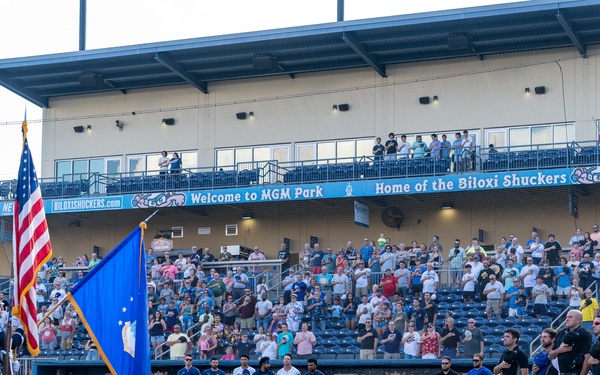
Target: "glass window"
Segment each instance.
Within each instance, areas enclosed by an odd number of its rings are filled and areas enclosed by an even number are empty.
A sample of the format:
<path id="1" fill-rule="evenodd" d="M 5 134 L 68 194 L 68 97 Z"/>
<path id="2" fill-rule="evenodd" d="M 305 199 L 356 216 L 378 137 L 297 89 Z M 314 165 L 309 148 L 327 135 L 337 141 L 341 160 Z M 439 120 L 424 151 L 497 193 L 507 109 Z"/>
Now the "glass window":
<path id="1" fill-rule="evenodd" d="M 216 165 L 219 166 L 230 166 L 234 164 L 234 150 L 230 149 L 226 149 L 228 150 L 217 150 L 217 161 Z"/>
<path id="2" fill-rule="evenodd" d="M 335 143 L 333 142 L 325 142 L 323 143 L 318 143 L 317 146 L 317 157 L 319 160 L 326 159 L 333 159 L 336 157 L 335 152 Z M 325 162 L 322 163 L 326 163 L 326 160 Z"/>
<path id="3" fill-rule="evenodd" d="M 194 170 L 192 169 L 198 168 L 197 161 L 197 152 L 183 152 L 181 153 L 180 153 L 182 161 L 182 165 L 184 169 L 189 169 Z"/>
<path id="4" fill-rule="evenodd" d="M 306 145 L 297 145 L 297 156 L 296 160 L 301 161 L 307 161 L 316 159 L 315 150 L 315 144 L 308 144 Z"/>
<path id="5" fill-rule="evenodd" d="M 368 139 L 364 139 L 366 140 L 357 140 L 356 143 L 356 156 L 358 157 L 367 156 L 371 156 L 372 154 L 372 148 L 375 144 L 374 140 Z"/>
<path id="6" fill-rule="evenodd" d="M 281 163 L 287 163 L 289 160 L 289 147 L 287 146 L 283 147 L 279 146 L 281 147 L 274 147 L 273 150 L 273 159 L 276 160 Z"/>
<path id="7" fill-rule="evenodd" d="M 518 146 L 522 146 L 526 145 L 527 146 L 531 145 L 530 134 L 529 128 L 510 128 L 509 131 L 509 143 L 511 147 Z"/>
<path id="8" fill-rule="evenodd" d="M 337 158 L 352 158 L 356 155 L 355 148 L 355 143 L 354 139 L 349 141 L 341 141 L 337 142 Z M 343 160 L 338 161 L 343 163 Z M 350 160 L 345 160 L 348 161 Z"/>
<path id="9" fill-rule="evenodd" d="M 130 176 L 140 176 L 144 174 L 145 169 L 142 156 L 137 156 L 135 157 L 130 157 L 128 161 L 128 171 Z"/>
<path id="10" fill-rule="evenodd" d="M 70 161 L 59 161 L 57 162 L 56 163 L 56 177 L 61 177 L 66 174 L 71 174 L 72 172 L 72 162 Z"/>
<path id="11" fill-rule="evenodd" d="M 575 137 L 575 124 L 562 124 L 560 125 L 555 125 L 553 130 L 554 136 L 554 143 L 565 143 L 574 141 Z M 559 147 L 563 147 L 566 145 L 562 145 Z"/>
<path id="12" fill-rule="evenodd" d="M 269 160 L 271 159 L 270 154 L 270 146 L 265 146 L 267 147 L 256 147 L 252 150 L 254 150 L 254 156 L 253 161 L 264 161 Z"/>
<path id="13" fill-rule="evenodd" d="M 162 155 L 160 154 L 152 154 L 146 156 L 146 168 L 149 172 L 148 171 L 148 175 L 155 175 L 159 174 L 159 169 L 158 162 L 159 160 Z"/>
<path id="14" fill-rule="evenodd" d="M 536 146 L 540 145 L 540 148 L 552 148 L 552 130 L 551 126 L 537 126 L 531 128 L 531 142 L 533 149 Z"/>

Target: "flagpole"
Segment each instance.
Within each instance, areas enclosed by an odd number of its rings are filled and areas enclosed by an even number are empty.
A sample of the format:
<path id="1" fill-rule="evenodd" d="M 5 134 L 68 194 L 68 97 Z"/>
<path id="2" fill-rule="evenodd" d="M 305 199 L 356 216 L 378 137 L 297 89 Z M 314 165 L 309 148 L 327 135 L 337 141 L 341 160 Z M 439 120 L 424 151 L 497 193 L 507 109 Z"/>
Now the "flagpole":
<path id="1" fill-rule="evenodd" d="M 5 349 L 3 372 L 5 374 L 12 374 L 12 365 L 10 357 L 11 345 L 12 333 L 12 329 L 11 320 L 13 320 L 9 318 L 7 322 L 5 338 L 5 345 L 6 351 Z"/>
<path id="2" fill-rule="evenodd" d="M 53 312 L 59 307 L 63 305 L 68 299 L 67 300 L 66 295 L 60 302 L 56 304 L 51 306 L 51 307 L 43 317 L 39 320 L 38 319 L 37 325 L 38 327 L 44 322 L 46 318 L 50 317 Z"/>

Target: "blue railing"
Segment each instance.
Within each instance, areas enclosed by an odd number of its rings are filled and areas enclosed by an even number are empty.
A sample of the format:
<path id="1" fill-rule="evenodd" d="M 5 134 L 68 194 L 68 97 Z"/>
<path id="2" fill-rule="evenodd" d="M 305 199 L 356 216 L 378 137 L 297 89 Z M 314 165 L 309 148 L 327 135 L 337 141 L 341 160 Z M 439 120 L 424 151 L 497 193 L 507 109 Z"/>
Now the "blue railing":
<path id="1" fill-rule="evenodd" d="M 466 153 L 460 156 L 409 158 L 388 160 L 365 156 L 352 158 L 324 159 L 288 162 L 266 161 L 244 163 L 228 166 L 185 169 L 180 173 L 160 175 L 158 171 L 129 172 L 109 175 L 94 173 L 72 174 L 50 179 L 40 179 L 42 194 L 45 198 L 69 198 L 99 195 L 117 195 L 135 193 L 248 187 L 257 185 L 286 184 L 345 181 L 441 175 L 453 173 L 465 173 L 466 169 L 483 172 L 490 172 L 552 168 L 568 168 L 578 166 L 596 166 L 600 164 L 600 149 L 598 140 L 588 142 L 533 145 L 496 148 L 475 148 L 469 155 L 468 164 L 465 157 Z M 16 180 L 0 182 L 0 200 L 13 200 L 16 189 Z"/>

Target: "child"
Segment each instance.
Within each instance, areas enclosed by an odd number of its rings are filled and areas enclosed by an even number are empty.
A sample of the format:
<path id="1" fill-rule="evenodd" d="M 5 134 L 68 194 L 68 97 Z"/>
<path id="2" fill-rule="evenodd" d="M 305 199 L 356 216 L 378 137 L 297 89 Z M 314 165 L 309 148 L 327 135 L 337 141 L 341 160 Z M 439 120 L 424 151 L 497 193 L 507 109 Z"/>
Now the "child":
<path id="1" fill-rule="evenodd" d="M 526 312 L 528 308 L 528 298 L 525 291 L 523 286 L 521 285 L 519 288 L 519 294 L 515 302 L 517 306 L 517 317 L 520 318 L 526 315 Z"/>
<path id="2" fill-rule="evenodd" d="M 241 337 L 241 341 L 238 342 L 236 346 L 237 348 L 237 354 L 239 358 L 242 355 L 250 356 L 251 346 L 250 342 L 248 340 L 248 334 L 245 332 L 243 332 Z"/>
<path id="3" fill-rule="evenodd" d="M 380 233 L 380 239 L 379 237 L 377 241 L 378 245 L 378 246 L 380 250 L 383 249 L 386 244 L 387 241 L 386 240 L 384 233 Z"/>
<path id="4" fill-rule="evenodd" d="M 233 353 L 233 348 L 230 346 L 229 345 L 226 349 L 226 353 L 221 357 L 221 360 L 234 360 L 235 358 L 234 354 Z"/>
<path id="5" fill-rule="evenodd" d="M 330 308 L 332 321 L 335 322 L 339 321 L 342 317 L 342 307 L 340 304 L 340 300 L 337 296 L 333 301 L 333 304 Z"/>
<path id="6" fill-rule="evenodd" d="M 209 347 L 208 337 L 206 334 L 202 334 L 198 344 L 200 351 L 199 349 L 200 354 L 199 358 L 200 360 L 205 359 L 207 359 L 207 354 Z"/>

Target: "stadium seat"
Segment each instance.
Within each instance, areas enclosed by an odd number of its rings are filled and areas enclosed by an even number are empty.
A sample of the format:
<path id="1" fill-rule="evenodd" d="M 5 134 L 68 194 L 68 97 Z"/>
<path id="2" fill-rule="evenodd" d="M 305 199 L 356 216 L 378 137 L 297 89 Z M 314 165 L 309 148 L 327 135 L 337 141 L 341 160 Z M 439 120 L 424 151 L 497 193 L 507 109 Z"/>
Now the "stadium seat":
<path id="1" fill-rule="evenodd" d="M 351 360 L 355 359 L 355 354 L 353 353 L 340 353 L 338 354 L 337 355 L 337 360 Z"/>
<path id="2" fill-rule="evenodd" d="M 318 359 L 321 360 L 333 360 L 337 358 L 337 353 L 321 353 L 323 354 L 319 354 Z"/>

